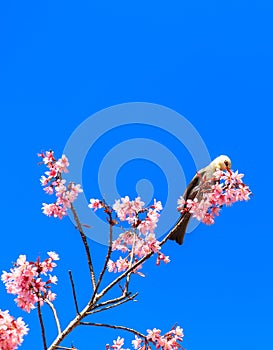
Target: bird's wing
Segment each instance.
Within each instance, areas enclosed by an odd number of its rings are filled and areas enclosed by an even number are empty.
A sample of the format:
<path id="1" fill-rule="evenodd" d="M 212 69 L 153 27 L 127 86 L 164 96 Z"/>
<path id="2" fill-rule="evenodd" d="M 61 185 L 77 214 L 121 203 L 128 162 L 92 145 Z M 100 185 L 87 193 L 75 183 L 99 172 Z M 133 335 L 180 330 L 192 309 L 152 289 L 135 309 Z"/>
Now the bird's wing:
<path id="1" fill-rule="evenodd" d="M 186 233 L 186 229 L 192 214 L 187 211 L 185 211 L 180 217 L 178 221 L 172 230 L 170 235 L 169 238 L 171 240 L 175 240 L 179 245 L 183 244 L 184 237 Z M 194 199 L 200 192 L 200 186 L 201 180 L 205 175 L 206 177 L 206 172 L 207 168 L 206 167 L 202 169 L 193 177 L 193 178 L 187 187 L 183 195 L 184 200 L 186 201 L 189 199 L 194 200 Z"/>
<path id="2" fill-rule="evenodd" d="M 189 199 L 193 200 L 196 196 L 198 192 L 201 178 L 203 177 L 206 171 L 205 167 L 204 169 L 201 169 L 193 178 L 187 187 L 183 195 L 184 200 L 187 201 L 187 199 Z"/>

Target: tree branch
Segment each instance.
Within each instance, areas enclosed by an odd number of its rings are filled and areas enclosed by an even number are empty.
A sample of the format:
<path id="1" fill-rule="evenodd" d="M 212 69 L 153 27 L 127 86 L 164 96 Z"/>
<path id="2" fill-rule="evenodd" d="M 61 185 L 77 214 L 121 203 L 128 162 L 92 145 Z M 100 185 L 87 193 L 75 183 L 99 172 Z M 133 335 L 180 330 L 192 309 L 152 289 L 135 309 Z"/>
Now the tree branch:
<path id="1" fill-rule="evenodd" d="M 92 261 L 91 256 L 89 245 L 88 245 L 86 236 L 85 235 L 81 224 L 76 211 L 72 203 L 71 205 L 71 210 L 72 212 L 77 226 L 76 226 L 81 236 L 82 241 L 84 245 L 86 253 L 88 264 L 93 289 L 95 292 L 96 286 L 95 275 Z"/>
<path id="2" fill-rule="evenodd" d="M 84 322 L 80 322 L 80 325 L 89 326 L 96 326 L 109 328 L 122 330 L 130 332 L 138 336 L 144 338 L 142 339 L 146 339 L 145 335 L 140 332 L 137 331 L 131 328 L 125 326 L 121 326 L 106 324 L 102 323 Z"/>
<path id="3" fill-rule="evenodd" d="M 97 292 L 102 281 L 104 275 L 107 268 L 108 263 L 110 259 L 112 251 L 113 232 L 113 224 L 112 215 L 109 211 L 108 216 L 109 214 L 109 242 L 107 254 L 105 260 L 104 265 L 98 279 L 98 281 L 92 297 L 92 301 L 95 299 Z"/>
<path id="4" fill-rule="evenodd" d="M 45 303 L 47 303 L 51 309 L 53 313 L 53 314 L 56 324 L 58 332 L 58 334 L 61 334 L 61 328 L 60 323 L 57 312 L 53 304 L 54 303 L 52 303 L 47 299 L 45 299 Z"/>
<path id="5" fill-rule="evenodd" d="M 73 297 L 76 310 L 76 313 L 79 314 L 79 309 L 77 301 L 76 292 L 74 283 L 73 279 L 72 272 L 71 270 L 68 271 L 69 275 L 72 288 Z"/>
<path id="6" fill-rule="evenodd" d="M 113 298 L 115 299 L 110 299 L 108 300 L 95 305 L 92 308 L 92 310 L 94 310 L 102 306 L 105 306 L 110 304 L 113 303 L 120 301 L 130 296 L 132 294 L 127 292 L 128 293 L 123 292 L 123 294 L 119 297 Z"/>
<path id="7" fill-rule="evenodd" d="M 41 328 L 42 337 L 43 345 L 44 350 L 48 349 L 47 348 L 46 342 L 45 329 L 42 316 L 40 301 L 38 301 L 38 306 L 37 308 L 39 320 Z"/>
<path id="8" fill-rule="evenodd" d="M 93 309 L 93 311 L 90 311 L 87 313 L 88 315 L 96 313 L 103 311 L 105 311 L 112 308 L 116 307 L 134 299 L 138 294 L 138 292 L 130 296 L 124 297 L 123 300 L 117 301 L 118 302 L 113 302 L 112 305 L 110 305 L 100 308 Z"/>

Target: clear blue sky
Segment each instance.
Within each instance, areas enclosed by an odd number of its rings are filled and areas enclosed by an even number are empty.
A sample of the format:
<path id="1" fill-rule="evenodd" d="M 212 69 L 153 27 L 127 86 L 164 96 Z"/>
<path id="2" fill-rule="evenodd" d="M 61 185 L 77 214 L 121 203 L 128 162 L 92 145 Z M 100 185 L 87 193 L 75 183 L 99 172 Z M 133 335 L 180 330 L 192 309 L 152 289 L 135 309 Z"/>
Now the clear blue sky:
<path id="1" fill-rule="evenodd" d="M 131 291 L 139 291 L 138 303 L 126 304 L 118 310 L 96 316 L 95 321 L 128 325 L 144 332 L 148 328 L 157 327 L 167 332 L 177 321 L 185 330 L 184 346 L 189 350 L 273 349 L 273 256 L 271 184 L 272 162 L 272 112 L 273 48 L 272 1 L 266 1 L 158 1 L 17 1 L 1 2 L 0 10 L 1 53 L 0 57 L 1 173 L 1 270 L 7 270 L 20 254 L 25 253 L 32 260 L 39 254 L 44 257 L 47 250 L 55 250 L 62 256 L 56 271 L 59 275 L 57 307 L 63 315 L 61 321 L 64 326 L 74 312 L 67 270 L 72 269 L 83 301 L 89 294 L 89 285 L 84 277 L 87 272 L 79 238 L 68 217 L 61 222 L 42 215 L 40 209 L 42 201 L 48 201 L 38 182 L 43 168 L 38 167 L 36 153 L 43 149 L 53 148 L 60 155 L 71 133 L 89 116 L 107 107 L 121 103 L 138 101 L 160 104 L 180 113 L 192 123 L 203 139 L 212 158 L 223 153 L 232 157 L 233 166 L 246 174 L 245 180 L 255 194 L 248 203 L 240 203 L 224 210 L 213 227 L 201 225 L 187 237 L 182 248 L 170 241 L 165 245 L 164 252 L 171 257 L 171 264 L 156 268 L 154 260 L 145 265 L 146 278 L 135 277 Z M 130 346 L 131 337 L 119 332 L 99 329 L 86 328 L 75 331 L 69 339 L 80 349 L 104 349 L 104 344 L 119 335 L 127 337 L 126 347 Z M 12 295 L 7 295 L 2 284 L 0 290 L 0 308 L 10 310 L 15 317 L 22 316 L 32 329 L 21 349 L 42 349 L 36 313 L 28 315 L 14 305 Z M 156 130 L 151 130 L 150 136 L 173 151 L 182 165 L 187 181 L 194 175 L 195 169 L 190 155 L 177 145 L 177 140 L 166 136 L 163 142 Z M 146 165 L 133 163 L 121 169 L 119 181 L 120 190 L 134 196 L 134 174 Z M 147 131 L 120 128 L 93 153 L 95 165 L 106 144 L 113 146 L 114 138 L 145 136 Z M 90 195 L 97 193 L 96 185 L 97 168 L 93 164 L 91 149 L 84 171 L 84 185 Z M 92 244 L 97 268 L 101 265 L 105 247 L 95 242 Z M 144 175 L 152 180 L 162 175 L 149 162 Z M 165 200 L 166 190 L 163 185 L 155 188 L 157 199 Z M 54 332 L 48 328 L 48 337 Z M 47 325 L 53 320 L 47 317 Z"/>

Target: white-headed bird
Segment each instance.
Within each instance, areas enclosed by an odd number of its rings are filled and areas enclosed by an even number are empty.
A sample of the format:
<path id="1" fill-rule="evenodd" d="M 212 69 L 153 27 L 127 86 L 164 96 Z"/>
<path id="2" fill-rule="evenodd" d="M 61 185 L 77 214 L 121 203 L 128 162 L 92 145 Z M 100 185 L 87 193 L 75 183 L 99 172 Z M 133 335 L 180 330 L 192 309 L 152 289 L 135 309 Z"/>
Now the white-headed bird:
<path id="1" fill-rule="evenodd" d="M 193 200 L 196 198 L 201 200 L 202 196 L 202 191 L 203 189 L 201 185 L 203 180 L 205 180 L 207 184 L 211 185 L 215 184 L 214 173 L 218 170 L 226 170 L 231 168 L 231 161 L 229 157 L 225 155 L 221 155 L 213 160 L 209 165 L 203 168 L 197 172 L 186 189 L 183 195 L 184 200 L 187 201 L 188 199 Z M 192 214 L 188 211 L 185 211 L 181 216 L 176 224 L 172 230 L 169 237 L 170 240 L 175 240 L 178 244 L 182 245 L 188 224 Z M 208 189 L 206 185 L 206 192 Z"/>

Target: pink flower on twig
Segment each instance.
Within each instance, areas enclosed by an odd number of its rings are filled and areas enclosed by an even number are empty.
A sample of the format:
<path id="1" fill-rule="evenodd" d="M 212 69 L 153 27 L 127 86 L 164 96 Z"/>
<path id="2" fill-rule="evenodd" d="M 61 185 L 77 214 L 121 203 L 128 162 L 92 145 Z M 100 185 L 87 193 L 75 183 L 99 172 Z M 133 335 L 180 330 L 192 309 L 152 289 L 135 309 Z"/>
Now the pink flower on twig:
<path id="1" fill-rule="evenodd" d="M 52 301 L 56 298 L 56 294 L 51 292 L 50 288 L 51 288 L 50 284 L 57 284 L 57 277 L 47 273 L 54 271 L 53 270 L 56 264 L 54 261 L 59 260 L 59 256 L 54 252 L 48 252 L 49 257 L 41 262 L 39 257 L 35 262 L 28 262 L 25 255 L 20 255 L 10 272 L 3 271 L 1 278 L 5 285 L 7 292 L 16 295 L 15 301 L 19 307 L 28 312 L 32 309 L 34 309 L 37 302 L 43 304 L 46 299 Z M 42 279 L 45 275 L 45 280 Z"/>
<path id="2" fill-rule="evenodd" d="M 17 349 L 19 345 L 23 342 L 23 336 L 27 334 L 29 330 L 25 324 L 21 317 L 15 319 L 10 315 L 8 310 L 4 311 L 0 310 L 0 349 L 7 350 L 13 350 Z"/>

